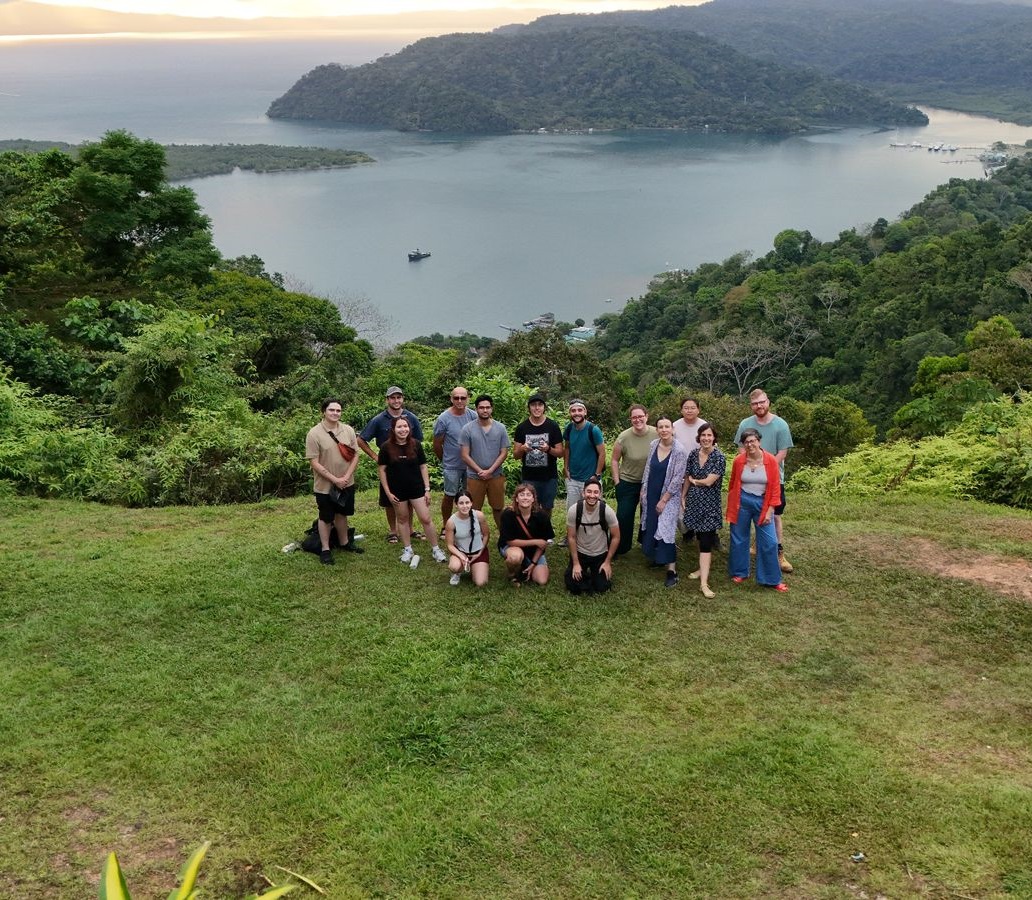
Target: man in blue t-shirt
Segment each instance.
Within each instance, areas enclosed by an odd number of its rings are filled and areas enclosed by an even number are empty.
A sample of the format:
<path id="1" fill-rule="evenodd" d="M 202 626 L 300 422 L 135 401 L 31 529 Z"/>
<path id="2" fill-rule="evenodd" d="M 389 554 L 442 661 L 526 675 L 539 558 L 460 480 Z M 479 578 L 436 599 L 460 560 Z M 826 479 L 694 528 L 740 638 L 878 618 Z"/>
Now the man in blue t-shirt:
<path id="1" fill-rule="evenodd" d="M 369 441 L 375 441 L 378 449 L 382 447 L 389 436 L 394 420 L 402 416 L 408 420 L 411 427 L 411 439 L 421 443 L 423 439 L 423 432 L 418 418 L 411 412 L 404 409 L 404 393 L 400 387 L 393 385 L 386 390 L 387 408 L 368 422 L 359 435 L 357 441 L 360 449 L 378 465 L 378 454 L 371 449 Z M 396 519 L 393 505 L 381 486 L 379 494 L 379 505 L 384 508 L 388 526 L 388 543 L 397 543 Z M 413 532 L 413 537 L 422 537 L 421 532 Z"/>
<path id="2" fill-rule="evenodd" d="M 784 462 L 788 452 L 794 445 L 789 425 L 785 420 L 771 412 L 769 399 L 763 389 L 755 389 L 750 394 L 750 404 L 753 414 L 741 421 L 734 439 L 735 444 L 741 446 L 741 435 L 746 428 L 755 428 L 761 434 L 761 449 L 773 455 L 778 461 L 780 473 L 780 504 L 774 508 L 774 520 L 778 545 L 778 557 L 782 572 L 789 573 L 793 572 L 793 567 L 784 555 L 782 517 L 786 504 L 784 484 Z"/>
<path id="3" fill-rule="evenodd" d="M 584 483 L 590 478 L 595 477 L 600 478 L 606 463 L 606 449 L 603 435 L 600 429 L 588 420 L 586 404 L 580 399 L 572 399 L 569 405 L 569 413 L 570 421 L 563 432 L 564 448 L 563 452 L 567 510 L 575 506 L 582 496 Z"/>

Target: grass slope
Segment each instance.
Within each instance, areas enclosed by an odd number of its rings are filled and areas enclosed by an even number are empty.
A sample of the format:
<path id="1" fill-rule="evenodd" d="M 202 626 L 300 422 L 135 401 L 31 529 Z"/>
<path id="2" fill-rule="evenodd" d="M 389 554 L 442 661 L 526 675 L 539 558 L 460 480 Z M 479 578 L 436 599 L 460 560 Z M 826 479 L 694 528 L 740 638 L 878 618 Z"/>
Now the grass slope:
<path id="1" fill-rule="evenodd" d="M 717 599 L 706 602 L 686 578 L 671 592 L 635 553 L 617 569 L 618 590 L 603 599 L 573 600 L 555 579 L 546 589 L 513 590 L 497 576 L 487 590 L 448 587 L 445 571 L 427 559 L 416 572 L 400 566 L 377 511 L 357 516 L 369 552 L 325 569 L 310 554 L 278 552 L 314 518 L 309 499 L 227 508 L 136 510 L 23 499 L 3 501 L 0 511 L 0 780 L 0 895 L 23 898 L 92 895 L 105 852 L 118 851 L 131 885 L 145 897 L 167 891 L 188 850 L 205 838 L 215 841 L 201 881 L 210 897 L 238 896 L 286 866 L 317 881 L 333 896 L 799 897 L 1031 895 L 1027 837 L 1032 831 L 1032 607 L 1019 600 L 879 561 L 879 548 L 928 538 L 958 557 L 989 551 L 1032 559 L 1032 517 L 971 504 L 888 500 L 859 504 L 794 497 L 788 527 L 796 572 L 787 595 L 716 579 Z"/>

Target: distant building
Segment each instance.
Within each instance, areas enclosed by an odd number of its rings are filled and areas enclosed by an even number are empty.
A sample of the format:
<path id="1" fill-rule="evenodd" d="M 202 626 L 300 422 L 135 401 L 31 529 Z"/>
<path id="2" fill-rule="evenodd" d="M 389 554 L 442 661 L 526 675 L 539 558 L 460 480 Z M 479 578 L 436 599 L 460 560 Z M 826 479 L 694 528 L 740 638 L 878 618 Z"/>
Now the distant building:
<path id="1" fill-rule="evenodd" d="M 579 343 L 588 341 L 596 336 L 597 330 L 594 326 L 579 326 L 572 329 L 565 337 L 566 343 Z"/>

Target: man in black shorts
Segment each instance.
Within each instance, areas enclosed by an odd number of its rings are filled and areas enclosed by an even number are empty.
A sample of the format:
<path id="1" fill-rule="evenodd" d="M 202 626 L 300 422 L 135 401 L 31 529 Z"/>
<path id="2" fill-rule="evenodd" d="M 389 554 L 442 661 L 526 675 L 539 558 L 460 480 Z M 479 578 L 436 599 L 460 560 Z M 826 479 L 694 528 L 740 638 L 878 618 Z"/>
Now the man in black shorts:
<path id="1" fill-rule="evenodd" d="M 332 565 L 334 561 L 330 548 L 331 529 L 336 528 L 339 543 L 342 550 L 357 553 L 365 552 L 349 541 L 348 516 L 354 514 L 354 476 L 358 461 L 358 447 L 356 433 L 351 426 L 340 422 L 342 405 L 335 397 L 321 403 L 322 420 L 307 433 L 305 457 L 309 460 L 314 476 L 314 489 L 318 512 L 318 529 L 321 546 L 320 559 L 323 564 Z"/>

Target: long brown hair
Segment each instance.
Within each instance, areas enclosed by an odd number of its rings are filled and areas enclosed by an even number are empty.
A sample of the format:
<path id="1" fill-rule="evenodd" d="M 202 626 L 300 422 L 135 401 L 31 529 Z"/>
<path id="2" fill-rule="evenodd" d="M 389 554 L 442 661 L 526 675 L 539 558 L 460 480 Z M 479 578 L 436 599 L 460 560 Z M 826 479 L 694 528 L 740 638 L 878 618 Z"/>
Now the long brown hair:
<path id="1" fill-rule="evenodd" d="M 384 446 L 387 455 L 392 462 L 398 461 L 401 457 L 401 449 L 403 445 L 399 443 L 396 434 L 396 427 L 400 421 L 405 421 L 409 426 L 410 432 L 404 446 L 409 447 L 414 446 L 419 443 L 414 439 L 411 422 L 409 422 L 406 416 L 402 415 L 393 419 L 390 428 L 390 432 Z"/>

